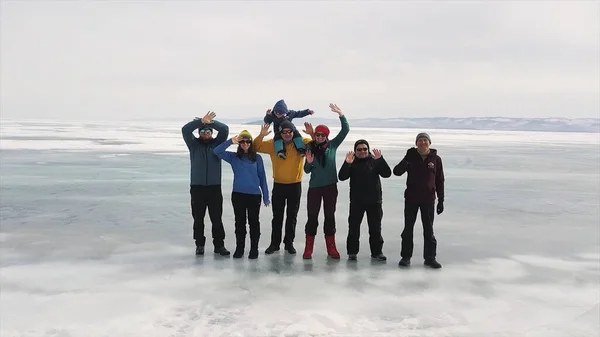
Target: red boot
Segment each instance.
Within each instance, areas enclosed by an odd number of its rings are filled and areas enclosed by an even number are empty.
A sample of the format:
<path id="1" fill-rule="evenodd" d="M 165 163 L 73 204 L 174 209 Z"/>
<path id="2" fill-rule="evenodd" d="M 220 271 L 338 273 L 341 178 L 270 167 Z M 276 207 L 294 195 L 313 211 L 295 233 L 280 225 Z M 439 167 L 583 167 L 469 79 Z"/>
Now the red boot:
<path id="1" fill-rule="evenodd" d="M 312 236 L 306 235 L 306 240 L 305 249 L 303 255 L 303 259 L 311 259 L 312 257 L 314 245 L 314 242 L 315 236 Z"/>
<path id="2" fill-rule="evenodd" d="M 337 250 L 335 240 L 335 235 L 331 235 L 329 236 L 325 236 L 327 251 L 328 255 L 332 258 L 335 259 L 340 259 L 340 255 L 338 251 Z"/>

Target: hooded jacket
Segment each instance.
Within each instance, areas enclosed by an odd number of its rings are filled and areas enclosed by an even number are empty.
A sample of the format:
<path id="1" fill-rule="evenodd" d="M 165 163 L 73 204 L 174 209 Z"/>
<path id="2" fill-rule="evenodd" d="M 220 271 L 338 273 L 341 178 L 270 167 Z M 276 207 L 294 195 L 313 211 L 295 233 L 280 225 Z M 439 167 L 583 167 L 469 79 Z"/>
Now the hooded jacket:
<path id="1" fill-rule="evenodd" d="M 213 153 L 214 148 L 223 143 L 228 138 L 229 132 L 228 126 L 215 120 L 211 125 L 204 125 L 201 120 L 193 120 L 182 126 L 182 135 L 189 151 L 191 165 L 190 170 L 190 185 L 198 185 L 202 186 L 217 185 L 221 185 L 222 176 L 221 159 Z M 202 128 L 207 126 L 217 131 L 218 135 L 211 141 L 206 143 L 200 139 L 196 138 L 193 133 L 196 129 Z"/>
<path id="2" fill-rule="evenodd" d="M 441 157 L 437 155 L 437 149 L 431 149 L 428 155 L 424 158 L 419 154 L 417 148 L 413 147 L 406 152 L 405 157 L 393 168 L 393 175 L 400 176 L 407 172 L 406 189 L 404 195 L 406 201 L 415 204 L 425 204 L 434 203 L 436 199 L 436 192 L 439 202 L 444 202 L 444 188 L 445 180 L 442 161 Z"/>
<path id="3" fill-rule="evenodd" d="M 365 204 L 382 203 L 382 190 L 380 177 L 386 178 L 390 177 L 392 173 L 390 167 L 383 157 L 376 159 L 370 154 L 367 158 L 362 158 L 355 157 L 352 163 L 350 164 L 344 160 L 338 174 L 339 181 L 344 181 L 350 178 L 350 202 L 353 203 L 355 202 Z M 358 144 L 365 144 L 369 149 L 369 145 L 366 141 L 360 140 L 355 143 L 355 151 Z"/>
<path id="4" fill-rule="evenodd" d="M 310 115 L 309 109 L 301 110 L 302 111 L 289 110 L 284 100 L 277 101 L 270 115 L 265 115 L 264 122 L 268 124 L 273 124 L 273 130 L 279 130 L 279 127 L 282 122 L 285 121 L 291 122 L 294 118 L 302 118 Z M 280 113 L 284 115 L 282 118 L 277 118 L 274 113 Z M 293 127 L 292 130 L 296 130 L 294 125 L 292 124 Z"/>

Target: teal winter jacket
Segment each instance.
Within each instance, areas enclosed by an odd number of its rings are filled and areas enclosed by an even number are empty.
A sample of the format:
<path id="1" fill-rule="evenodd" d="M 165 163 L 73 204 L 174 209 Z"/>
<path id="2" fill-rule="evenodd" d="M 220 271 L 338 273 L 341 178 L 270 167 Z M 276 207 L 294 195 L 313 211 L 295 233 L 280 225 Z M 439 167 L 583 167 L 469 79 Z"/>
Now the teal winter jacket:
<path id="1" fill-rule="evenodd" d="M 216 185 L 221 185 L 222 174 L 221 159 L 213 153 L 214 148 L 221 144 L 228 139 L 229 131 L 228 126 L 217 121 L 207 125 L 204 125 L 201 120 L 193 120 L 182 126 L 182 136 L 189 150 L 191 164 L 190 171 L 190 185 L 199 185 L 203 186 Z M 194 136 L 194 130 L 207 126 L 218 132 L 218 135 L 210 142 L 206 143 Z"/>
<path id="2" fill-rule="evenodd" d="M 310 173 L 309 188 L 322 187 L 338 183 L 338 178 L 336 164 L 336 156 L 337 150 L 348 134 L 350 129 L 348 121 L 344 114 L 339 118 L 341 123 L 341 130 L 333 139 L 329 140 L 325 152 L 324 158 L 325 162 L 323 163 L 317 158 L 314 159 L 313 163 L 309 163 L 305 160 L 304 171 L 306 174 Z M 311 150 L 313 145 L 312 141 L 308 146 Z"/>

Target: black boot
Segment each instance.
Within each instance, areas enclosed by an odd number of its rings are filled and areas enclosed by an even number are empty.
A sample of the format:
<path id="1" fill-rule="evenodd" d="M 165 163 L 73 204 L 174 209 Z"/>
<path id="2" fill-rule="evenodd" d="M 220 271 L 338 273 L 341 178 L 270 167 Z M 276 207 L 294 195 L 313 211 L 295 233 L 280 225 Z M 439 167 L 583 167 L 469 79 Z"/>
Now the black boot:
<path id="1" fill-rule="evenodd" d="M 378 253 L 380 254 L 374 254 L 370 257 L 372 257 L 372 259 L 379 261 L 385 261 L 387 260 L 386 256 L 382 253 Z"/>
<path id="2" fill-rule="evenodd" d="M 290 254 L 296 254 L 296 250 L 293 245 L 293 243 L 289 242 L 291 243 L 285 243 L 284 245 L 284 249 Z"/>
<path id="3" fill-rule="evenodd" d="M 233 258 L 242 258 L 244 253 L 245 245 L 245 234 L 242 238 L 242 236 L 237 237 L 236 240 L 236 247 L 235 251 L 233 255 Z"/>
<path id="4" fill-rule="evenodd" d="M 204 255 L 204 243 L 203 243 L 199 240 L 195 240 L 195 244 L 196 248 L 195 253 L 196 256 Z"/>
<path id="5" fill-rule="evenodd" d="M 258 249 L 259 239 L 257 238 L 252 238 L 251 241 L 251 246 L 250 251 L 248 257 L 250 259 L 257 259 L 259 254 Z"/>
<path id="6" fill-rule="evenodd" d="M 427 259 L 429 260 L 425 260 L 424 265 L 431 268 L 436 269 L 438 269 L 442 267 L 440 263 L 435 260 L 437 259 Z"/>
<path id="7" fill-rule="evenodd" d="M 411 263 L 411 262 L 410 258 L 402 258 L 399 263 L 399 266 L 402 267 L 409 267 Z"/>
<path id="8" fill-rule="evenodd" d="M 268 254 L 273 254 L 275 252 L 280 250 L 280 247 L 278 246 L 271 245 L 265 250 L 265 254 L 270 255 Z"/>
<path id="9" fill-rule="evenodd" d="M 222 256 L 229 256 L 230 254 L 230 252 L 223 246 L 222 246 L 218 248 L 215 248 L 214 253 L 218 254 Z"/>

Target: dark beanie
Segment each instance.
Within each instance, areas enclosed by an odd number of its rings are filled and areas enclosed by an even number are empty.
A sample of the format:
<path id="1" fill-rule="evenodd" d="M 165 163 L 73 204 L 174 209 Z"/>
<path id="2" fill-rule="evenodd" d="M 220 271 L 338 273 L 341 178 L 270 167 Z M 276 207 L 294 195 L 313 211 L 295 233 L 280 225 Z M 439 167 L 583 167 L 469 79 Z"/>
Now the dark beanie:
<path id="1" fill-rule="evenodd" d="M 430 136 L 426 133 L 422 132 L 423 133 L 419 133 L 416 138 L 415 143 L 417 143 L 420 138 L 426 138 L 429 142 L 431 145 L 431 140 Z"/>
<path id="2" fill-rule="evenodd" d="M 362 139 L 360 139 L 356 141 L 354 145 L 354 150 L 355 152 L 359 144 L 364 144 L 366 145 L 368 150 L 370 150 L 369 144 L 366 140 Z"/>
<path id="3" fill-rule="evenodd" d="M 284 129 L 291 129 L 292 131 L 294 130 L 294 126 L 290 121 L 286 120 L 285 120 L 281 122 L 279 126 L 279 130 L 278 131 L 280 132 Z"/>

